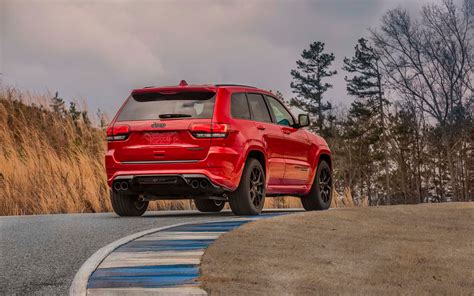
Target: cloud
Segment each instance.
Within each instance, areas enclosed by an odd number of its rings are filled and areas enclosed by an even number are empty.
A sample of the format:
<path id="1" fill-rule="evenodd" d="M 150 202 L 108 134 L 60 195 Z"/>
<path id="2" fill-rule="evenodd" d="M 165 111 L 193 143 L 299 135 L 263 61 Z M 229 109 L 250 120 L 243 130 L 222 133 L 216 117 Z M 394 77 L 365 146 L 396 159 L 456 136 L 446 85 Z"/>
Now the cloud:
<path id="1" fill-rule="evenodd" d="M 162 85 L 177 84 L 179 80 L 184 79 L 191 83 L 206 83 L 221 82 L 252 84 L 267 89 L 280 90 L 288 97 L 292 96 L 289 86 L 291 78 L 289 73 L 303 49 L 316 40 L 326 42 L 326 49 L 335 53 L 337 58 L 334 67 L 340 72 L 343 58 L 352 54 L 353 47 L 357 39 L 366 34 L 366 29 L 378 25 L 381 16 L 387 8 L 394 7 L 401 2 L 372 0 L 298 1 L 106 1 L 97 2 L 69 1 L 26 1 L 0 0 L 2 17 L 0 23 L 3 33 L 0 37 L 3 49 L 0 53 L 0 68 L 4 73 L 4 82 L 35 91 L 57 90 L 68 99 L 86 99 L 91 109 L 99 107 L 113 114 L 131 89 L 148 85 Z M 336 102 L 348 101 L 343 80 L 344 74 L 340 74 L 332 80 L 334 87 L 326 96 Z"/>

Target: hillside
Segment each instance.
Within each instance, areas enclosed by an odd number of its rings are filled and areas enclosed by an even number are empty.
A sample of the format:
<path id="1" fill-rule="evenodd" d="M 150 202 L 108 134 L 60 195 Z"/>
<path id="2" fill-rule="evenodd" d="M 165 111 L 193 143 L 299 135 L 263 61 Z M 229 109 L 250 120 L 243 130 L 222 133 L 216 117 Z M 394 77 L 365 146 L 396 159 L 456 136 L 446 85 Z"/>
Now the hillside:
<path id="1" fill-rule="evenodd" d="M 66 108 L 64 101 L 56 96 L 46 95 L 33 95 L 13 89 L 2 89 L 0 93 L 0 215 L 15 215 L 99 212 L 111 211 L 104 164 L 104 156 L 106 149 L 105 132 L 94 125 L 87 112 L 80 110 L 77 106 Z M 192 201 L 161 201 L 150 204 L 150 210 L 171 209 L 192 209 Z"/>
<path id="2" fill-rule="evenodd" d="M 15 215 L 98 212 L 111 211 L 111 207 L 104 166 L 104 156 L 106 149 L 105 132 L 96 126 L 86 111 L 80 110 L 76 103 L 67 107 L 63 99 L 50 95 L 33 95 L 14 89 L 7 89 L 0 89 L 0 215 Z M 163 201 L 150 203 L 150 210 L 174 210 L 195 208 L 191 200 Z M 266 207 L 300 207 L 300 202 L 295 198 L 267 199 Z"/>
<path id="3" fill-rule="evenodd" d="M 48 213 L 95 212 L 111 210 L 107 195 L 107 188 L 102 160 L 105 149 L 102 131 L 91 126 L 86 113 L 76 119 L 66 114 L 58 114 L 51 111 L 47 106 L 48 98 L 41 96 L 30 96 L 13 89 L 2 90 L 0 97 L 0 215 L 14 215 Z"/>

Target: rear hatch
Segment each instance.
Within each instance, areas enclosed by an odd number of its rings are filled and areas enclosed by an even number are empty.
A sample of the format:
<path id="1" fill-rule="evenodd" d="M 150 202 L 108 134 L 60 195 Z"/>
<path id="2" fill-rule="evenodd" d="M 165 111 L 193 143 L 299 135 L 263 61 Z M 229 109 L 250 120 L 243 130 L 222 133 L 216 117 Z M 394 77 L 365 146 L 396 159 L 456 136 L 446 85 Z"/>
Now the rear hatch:
<path id="1" fill-rule="evenodd" d="M 126 134 L 126 138 L 122 140 L 113 140 L 113 147 L 116 160 L 123 163 L 143 163 L 183 161 L 196 161 L 204 159 L 207 155 L 211 142 L 210 138 L 197 136 L 192 132 L 196 127 L 211 126 L 216 94 L 213 90 L 205 89 L 203 90 L 180 90 L 146 91 L 134 91 L 124 105 L 117 117 L 110 134 L 119 133 L 122 129 Z"/>

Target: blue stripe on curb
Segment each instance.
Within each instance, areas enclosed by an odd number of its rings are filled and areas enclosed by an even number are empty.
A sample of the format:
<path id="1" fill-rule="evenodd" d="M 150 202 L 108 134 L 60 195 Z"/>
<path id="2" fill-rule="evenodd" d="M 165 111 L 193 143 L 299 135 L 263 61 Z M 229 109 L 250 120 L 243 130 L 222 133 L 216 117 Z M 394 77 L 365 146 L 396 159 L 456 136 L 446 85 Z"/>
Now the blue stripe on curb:
<path id="1" fill-rule="evenodd" d="M 174 265 L 168 265 L 146 266 L 129 267 L 107 268 L 99 268 L 91 275 L 91 279 L 95 280 L 101 278 L 119 276 L 146 276 L 173 275 L 181 275 L 198 274 L 199 265 L 187 264 L 176 264 Z"/>
<path id="2" fill-rule="evenodd" d="M 149 288 L 160 288 L 181 286 L 185 286 L 198 285 L 196 278 L 198 277 L 198 273 L 194 274 L 188 275 L 180 275 L 170 276 L 166 275 L 160 276 L 142 276 L 120 277 L 109 277 L 105 279 L 90 279 L 88 285 L 88 289 L 101 288 L 128 288 L 132 287 Z"/>
<path id="3" fill-rule="evenodd" d="M 167 229 L 162 232 L 226 232 L 236 228 L 250 221 L 249 219 L 244 221 L 238 221 L 211 223 L 192 225 L 186 225 L 168 229 Z"/>
<path id="4" fill-rule="evenodd" d="M 92 274 L 89 280 L 88 287 L 89 289 L 98 288 L 126 288 L 133 287 L 152 288 L 169 287 L 183 285 L 197 285 L 196 279 L 199 275 L 199 265 L 192 265 L 184 264 L 182 265 L 141 266 L 125 268 L 99 268 Z"/>

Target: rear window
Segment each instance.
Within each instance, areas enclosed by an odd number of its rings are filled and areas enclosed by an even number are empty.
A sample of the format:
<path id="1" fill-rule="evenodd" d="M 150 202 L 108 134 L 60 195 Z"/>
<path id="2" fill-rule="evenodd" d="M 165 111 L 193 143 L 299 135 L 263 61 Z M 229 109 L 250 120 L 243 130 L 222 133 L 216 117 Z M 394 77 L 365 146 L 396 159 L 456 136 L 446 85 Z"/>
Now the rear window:
<path id="1" fill-rule="evenodd" d="M 245 93 L 235 93 L 237 94 L 232 94 L 231 101 L 231 114 L 233 118 L 242 119 L 250 119 L 250 112 L 247 100 Z"/>
<path id="2" fill-rule="evenodd" d="M 272 122 L 268 109 L 266 106 L 266 104 L 262 95 L 249 93 L 248 96 L 248 101 L 253 114 L 253 119 L 257 121 L 264 122 Z"/>
<path id="3" fill-rule="evenodd" d="M 181 92 L 183 93 L 169 94 L 152 93 L 142 94 L 134 94 L 128 99 L 117 120 L 122 121 L 147 120 L 165 119 L 172 118 L 212 118 L 215 101 L 215 93 L 211 92 Z"/>

